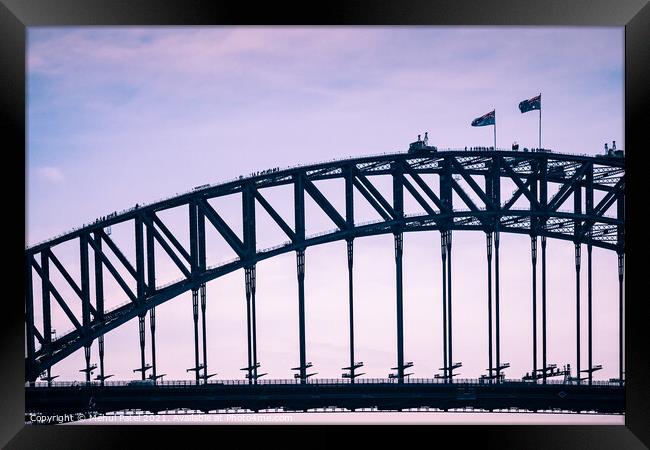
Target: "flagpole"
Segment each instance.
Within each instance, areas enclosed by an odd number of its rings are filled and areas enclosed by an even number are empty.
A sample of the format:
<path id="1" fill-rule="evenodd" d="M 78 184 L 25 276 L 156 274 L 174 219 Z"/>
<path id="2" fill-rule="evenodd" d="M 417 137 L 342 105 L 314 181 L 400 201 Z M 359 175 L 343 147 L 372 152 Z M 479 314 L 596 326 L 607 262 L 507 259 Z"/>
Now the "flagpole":
<path id="1" fill-rule="evenodd" d="M 540 100 L 539 117 L 539 149 L 541 149 L 542 148 L 541 143 L 541 92 L 540 95 Z"/>
<path id="2" fill-rule="evenodd" d="M 496 114 L 495 112 L 494 125 L 494 150 L 496 151 L 497 148 L 496 143 Z"/>

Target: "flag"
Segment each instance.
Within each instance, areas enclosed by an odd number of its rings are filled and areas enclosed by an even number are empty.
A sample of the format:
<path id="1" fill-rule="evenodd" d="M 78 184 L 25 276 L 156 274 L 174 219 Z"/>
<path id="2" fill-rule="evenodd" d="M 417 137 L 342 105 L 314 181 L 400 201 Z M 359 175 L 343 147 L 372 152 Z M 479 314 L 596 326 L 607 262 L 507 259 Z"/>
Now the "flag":
<path id="1" fill-rule="evenodd" d="M 522 114 L 523 113 L 533 110 L 541 110 L 541 94 L 537 96 L 527 100 L 525 100 L 519 103 L 519 108 Z"/>
<path id="2" fill-rule="evenodd" d="M 471 124 L 471 126 L 481 126 L 494 125 L 495 123 L 495 110 L 492 111 L 480 117 L 473 120 Z"/>

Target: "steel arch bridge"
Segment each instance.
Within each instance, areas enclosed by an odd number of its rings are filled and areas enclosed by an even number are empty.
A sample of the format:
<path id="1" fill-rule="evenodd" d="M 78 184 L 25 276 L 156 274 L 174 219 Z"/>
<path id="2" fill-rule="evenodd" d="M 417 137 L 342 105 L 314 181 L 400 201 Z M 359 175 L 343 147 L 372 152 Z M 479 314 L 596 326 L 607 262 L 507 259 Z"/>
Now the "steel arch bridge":
<path id="1" fill-rule="evenodd" d="M 296 252 L 299 322 L 299 359 L 295 375 L 297 383 L 309 382 L 304 306 L 305 250 L 311 246 L 339 240 L 347 240 L 349 284 L 350 359 L 345 378 L 354 383 L 361 365 L 354 357 L 353 284 L 353 243 L 355 238 L 388 233 L 394 234 L 396 267 L 397 353 L 394 381 L 404 384 L 408 377 L 403 348 L 402 299 L 402 233 L 437 229 L 441 234 L 444 358 L 440 380 L 452 383 L 454 374 L 452 319 L 452 233 L 456 230 L 473 230 L 485 232 L 488 264 L 489 346 L 489 369 L 485 379 L 499 383 L 508 364 L 501 360 L 499 330 L 499 233 L 516 233 L 530 235 L 532 269 L 537 265 L 537 243 L 541 238 L 542 334 L 541 363 L 537 359 L 537 279 L 533 269 L 533 370 L 523 378 L 535 381 L 562 374 L 571 376 L 571 369 L 561 371 L 546 362 L 546 238 L 572 241 L 575 245 L 577 319 L 580 315 L 581 246 L 587 245 L 588 285 L 589 361 L 587 369 L 580 369 L 580 321 L 576 322 L 577 354 L 574 382 L 592 381 L 591 340 L 591 253 L 594 246 L 618 253 L 619 287 L 619 384 L 623 384 L 622 318 L 624 238 L 624 158 L 619 156 L 589 156 L 544 152 L 443 150 L 414 153 L 391 153 L 260 172 L 216 185 L 206 185 L 166 200 L 109 215 L 25 250 L 26 382 L 34 382 L 40 375 L 51 384 L 51 366 L 84 347 L 87 383 L 95 366 L 90 364 L 92 342 L 98 340 L 100 372 L 96 379 L 104 386 L 104 334 L 138 316 L 142 378 L 150 368 L 153 382 L 158 378 L 155 351 L 155 307 L 185 292 L 192 291 L 196 385 L 209 379 L 206 355 L 206 283 L 228 273 L 244 268 L 247 306 L 248 353 L 247 382 L 255 385 L 259 382 L 255 315 L 256 263 L 287 252 Z M 256 247 L 256 204 L 263 208 L 288 238 L 285 243 L 265 250 Z M 206 227 L 214 227 L 237 256 L 235 260 L 210 268 L 206 263 Z M 226 196 L 240 196 L 242 204 L 243 239 L 237 234 L 207 200 Z M 265 189 L 282 185 L 293 186 L 294 221 L 290 223 L 265 199 Z M 337 227 L 333 231 L 310 236 L 305 234 L 306 193 Z M 163 286 L 157 285 L 156 242 L 184 275 L 182 279 Z M 55 255 L 58 244 L 77 241 L 80 254 L 79 284 Z M 107 231 L 111 226 L 127 223 L 134 228 L 135 261 L 129 260 Z M 189 225 L 189 239 L 174 234 L 159 216 L 162 211 L 186 206 Z M 316 180 L 339 179 L 345 183 L 345 211 L 340 212 L 316 185 Z M 107 311 L 104 306 L 104 276 L 113 277 L 128 303 Z M 52 340 L 51 305 L 53 298 L 74 327 L 71 331 Z M 379 221 L 360 223 L 355 220 L 355 191 L 382 217 Z M 34 304 L 34 279 L 41 280 L 42 322 L 35 323 Z M 389 202 L 375 184 L 380 174 L 392 178 L 392 198 Z M 410 216 L 404 212 L 404 191 L 408 192 L 425 213 Z M 54 268 L 76 295 L 65 299 L 53 283 Z M 150 313 L 151 365 L 145 364 L 145 314 Z M 199 305 L 203 323 L 201 361 L 198 329 Z M 515 191 L 502 193 L 502 181 L 512 182 Z M 81 303 L 81 317 L 74 314 L 69 305 Z M 513 207 L 521 199 L 527 207 Z M 429 174 L 439 182 L 430 183 Z M 127 280 L 137 287 L 132 291 Z M 189 240 L 189 248 L 180 244 Z"/>

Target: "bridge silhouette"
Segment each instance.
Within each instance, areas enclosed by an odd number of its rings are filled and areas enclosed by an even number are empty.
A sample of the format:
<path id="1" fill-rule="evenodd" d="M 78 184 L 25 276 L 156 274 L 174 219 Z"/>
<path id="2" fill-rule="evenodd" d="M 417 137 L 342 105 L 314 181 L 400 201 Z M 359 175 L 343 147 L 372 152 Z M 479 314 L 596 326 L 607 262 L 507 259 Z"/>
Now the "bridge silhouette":
<path id="1" fill-rule="evenodd" d="M 104 412 L 133 408 L 155 411 L 189 406 L 204 411 L 234 407 L 262 410 L 267 408 L 304 409 L 323 407 L 398 409 L 418 407 L 549 410 L 623 412 L 624 378 L 622 333 L 624 256 L 624 158 L 620 154 L 590 156 L 543 151 L 479 150 L 432 150 L 376 155 L 266 171 L 215 185 L 200 186 L 180 195 L 107 216 L 25 249 L 26 410 L 48 412 L 91 410 Z M 355 358 L 354 286 L 353 267 L 355 238 L 393 233 L 395 254 L 396 362 L 388 379 L 363 379 L 362 363 Z M 347 241 L 349 313 L 349 364 L 340 380 L 313 378 L 305 334 L 305 280 L 306 248 L 339 240 Z M 443 357 L 441 373 L 430 379 L 412 378 L 404 353 L 402 260 L 404 232 L 435 231 L 440 233 L 442 264 Z M 452 236 L 456 230 L 481 231 L 486 235 L 489 368 L 478 380 L 454 379 L 459 364 L 453 357 Z M 264 380 L 257 354 L 256 311 L 256 263 L 289 252 L 295 252 L 298 293 L 299 357 L 292 380 Z M 530 235 L 532 274 L 532 366 L 519 380 L 505 378 L 504 370 L 510 365 L 501 358 L 499 245 L 501 232 Z M 244 380 L 215 380 L 208 370 L 206 326 L 206 283 L 243 268 L 247 310 L 247 363 Z M 575 245 L 576 351 L 575 367 L 547 363 L 546 285 L 546 239 L 570 241 Z M 615 251 L 618 256 L 619 304 L 618 378 L 596 382 L 592 374 L 603 367 L 592 362 L 592 247 Z M 189 290 L 192 294 L 194 336 L 194 381 L 163 382 L 156 363 L 155 308 Z M 139 326 L 140 382 L 110 382 L 104 368 L 104 334 L 137 317 Z M 256 239 L 256 205 L 264 209 L 289 240 L 272 248 L 258 249 Z M 54 381 L 51 367 L 84 347 L 85 383 Z M 588 335 L 586 368 L 581 367 L 580 310 L 580 279 L 583 245 L 587 250 Z M 206 264 L 206 227 L 214 228 L 238 257 L 213 267 Z M 233 196 L 241 198 L 243 233 L 242 240 L 208 199 Z M 293 221 L 292 225 L 265 199 L 264 189 L 284 185 L 293 187 Z M 307 194 L 337 228 L 314 235 L 305 234 Z M 157 284 L 156 242 L 184 276 L 164 285 Z M 345 212 L 339 211 L 314 182 L 336 178 L 345 182 Z M 190 236 L 178 236 L 164 222 L 159 213 L 178 207 L 187 209 Z M 110 236 L 110 227 L 123 224 L 134 228 L 135 263 Z M 73 242 L 79 249 L 78 283 L 55 254 L 57 245 Z M 104 276 L 112 276 L 127 302 L 107 311 L 104 305 Z M 51 310 L 54 299 L 74 328 L 53 339 Z M 355 220 L 355 195 L 357 191 L 382 219 L 363 223 Z M 392 201 L 386 200 L 372 179 L 382 175 L 392 178 Z M 42 321 L 34 321 L 34 281 L 41 280 Z M 423 214 L 404 214 L 404 190 L 422 207 Z M 541 268 L 541 334 L 537 327 L 537 277 L 538 251 Z M 64 297 L 53 281 L 54 267 L 75 294 Z M 146 317 L 149 313 L 151 364 L 146 363 Z M 91 362 L 91 343 L 97 340 L 99 367 Z M 502 180 L 514 183 L 515 191 L 502 195 Z M 69 306 L 81 303 L 80 318 Z M 430 183 L 425 174 L 438 177 L 438 183 Z M 558 191 L 550 195 L 549 184 L 558 185 Z M 573 196 L 571 209 L 562 208 Z M 526 208 L 513 206 L 522 199 Z M 199 338 L 199 316 L 203 327 Z M 595 191 L 602 197 L 596 204 Z"/>

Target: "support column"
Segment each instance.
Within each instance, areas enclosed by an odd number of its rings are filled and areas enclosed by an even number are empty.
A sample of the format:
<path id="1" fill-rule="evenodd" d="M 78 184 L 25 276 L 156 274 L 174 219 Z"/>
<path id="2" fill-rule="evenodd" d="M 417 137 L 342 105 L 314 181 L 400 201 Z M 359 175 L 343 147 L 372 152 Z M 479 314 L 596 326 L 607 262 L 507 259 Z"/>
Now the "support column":
<path id="1" fill-rule="evenodd" d="M 542 352 L 543 374 L 543 383 L 546 384 L 546 380 L 547 374 L 546 375 L 547 361 L 547 338 L 546 315 L 546 236 L 541 236 L 542 262 Z"/>
<path id="2" fill-rule="evenodd" d="M 43 347 L 46 354 L 51 354 L 52 333 L 51 322 L 51 313 L 50 290 L 48 286 L 49 276 L 49 258 L 47 250 L 41 251 L 41 269 L 42 273 L 41 277 L 42 295 L 43 334 L 44 342 Z M 48 386 L 51 386 L 51 367 L 47 367 L 47 378 Z"/>
<path id="3" fill-rule="evenodd" d="M 499 261 L 499 251 L 500 233 L 498 227 L 495 231 L 494 240 L 495 262 L 495 329 L 496 357 L 496 369 L 497 381 L 500 381 L 501 370 L 500 347 L 500 312 L 499 308 L 500 292 L 500 277 L 499 270 L 500 266 Z"/>
<path id="4" fill-rule="evenodd" d="M 98 344 L 99 364 L 100 372 L 99 379 L 102 386 L 104 386 L 105 379 L 104 370 L 104 335 L 102 335 L 98 337 Z"/>
<path id="5" fill-rule="evenodd" d="M 205 216 L 203 210 L 197 207 L 197 225 L 196 246 L 197 260 L 196 264 L 199 271 L 202 272 L 206 270 L 206 256 L 205 221 Z M 202 317 L 203 359 L 204 381 L 206 384 L 208 379 L 211 375 L 208 373 L 207 352 L 207 325 L 206 321 L 207 295 L 207 287 L 205 282 L 200 285 Z"/>
<path id="6" fill-rule="evenodd" d="M 90 345 L 85 345 L 84 348 L 85 363 L 86 363 L 85 375 L 86 383 L 90 383 L 91 379 L 90 380 L 91 374 L 90 360 L 91 354 L 91 349 Z"/>
<path id="7" fill-rule="evenodd" d="M 354 344 L 354 318 L 353 295 L 353 239 L 347 239 L 347 250 L 348 272 L 349 310 L 349 337 L 350 353 L 349 351 L 350 359 L 350 382 L 355 383 L 355 367 Z"/>
<path id="8" fill-rule="evenodd" d="M 139 330 L 139 338 L 141 358 L 141 380 L 145 380 L 146 375 L 145 358 L 145 314 L 143 314 L 138 316 Z"/>
<path id="9" fill-rule="evenodd" d="M 299 342 L 300 352 L 299 356 L 300 360 L 299 371 L 299 378 L 301 383 L 306 383 L 307 379 L 306 366 L 306 356 L 305 333 L 305 318 L 304 295 L 305 263 L 305 253 L 304 248 L 296 251 L 297 261 L 298 295 L 299 305 Z"/>
<path id="10" fill-rule="evenodd" d="M 537 314 L 536 316 L 537 306 L 536 300 L 537 284 L 536 282 L 537 278 L 536 268 L 537 256 L 537 236 L 531 236 L 531 250 L 532 272 L 532 331 L 533 365 L 532 371 L 533 379 L 537 382 Z"/>
<path id="11" fill-rule="evenodd" d="M 245 289 L 246 297 L 247 331 L 247 368 L 246 366 L 248 383 L 253 384 L 253 371 L 252 348 L 252 328 L 251 305 L 251 267 L 245 267 Z"/>
<path id="12" fill-rule="evenodd" d="M 88 334 L 90 327 L 90 287 L 89 270 L 88 234 L 83 234 L 79 237 L 80 249 L 80 262 L 81 282 L 82 304 L 82 314 L 83 334 Z M 85 364 L 85 375 L 86 383 L 90 383 L 92 370 L 90 362 L 92 342 L 84 346 Z"/>
<path id="13" fill-rule="evenodd" d="M 257 357 L 256 334 L 256 265 L 251 266 L 251 308 L 252 316 L 251 314 L 252 322 L 252 351 L 253 369 L 254 383 L 257 384 L 258 370 L 259 365 Z"/>
<path id="14" fill-rule="evenodd" d="M 588 384 L 592 385 L 593 378 L 593 374 L 592 345 L 592 246 L 590 242 L 587 246 L 588 277 L 588 345 Z"/>
<path id="15" fill-rule="evenodd" d="M 155 246 L 153 230 L 153 223 L 150 217 L 146 229 L 146 254 L 147 276 L 147 296 L 150 297 L 155 295 L 156 288 L 155 265 Z M 155 307 L 150 309 L 149 314 L 150 322 L 152 370 L 152 379 L 155 384 L 157 381 L 157 372 L 155 338 Z"/>
<path id="16" fill-rule="evenodd" d="M 34 318 L 34 305 L 32 272 L 31 255 L 28 255 L 25 259 L 25 300 L 26 339 L 27 355 L 27 363 L 25 367 L 26 375 L 26 380 L 33 382 L 39 374 L 34 373 L 35 357 L 35 335 L 34 331 L 35 327 Z"/>
<path id="17" fill-rule="evenodd" d="M 447 243 L 446 245 L 447 237 L 447 231 L 441 230 L 441 246 L 442 268 L 442 294 L 443 316 L 443 376 L 445 381 L 448 381 L 447 349 L 447 303 L 446 285 L 447 281 L 446 276 L 446 263 Z"/>
<path id="18" fill-rule="evenodd" d="M 547 217 L 539 218 L 542 230 L 541 243 L 541 272 L 542 312 L 542 376 L 543 384 L 546 384 L 547 378 L 547 338 L 546 315 L 546 238 L 545 234 L 547 230 Z M 541 159 L 539 163 L 539 202 L 541 211 L 544 212 L 548 209 L 548 159 Z"/>
<path id="19" fill-rule="evenodd" d="M 152 378 L 155 384 L 156 383 L 157 377 L 156 358 L 155 335 L 155 325 L 156 319 L 155 312 L 155 308 L 152 308 L 149 312 L 150 322 L 151 344 L 152 369 Z"/>
<path id="20" fill-rule="evenodd" d="M 198 330 L 198 289 L 192 289 L 192 300 L 193 312 L 194 334 L 195 365 L 194 369 L 195 373 L 195 379 L 197 386 L 199 383 L 200 370 L 199 361 L 199 353 Z"/>
<path id="21" fill-rule="evenodd" d="M 135 217 L 135 236 L 136 258 L 136 266 L 137 298 L 140 304 L 144 303 L 146 295 L 145 274 L 145 262 L 144 237 L 143 228 L 144 224 L 142 216 Z M 139 325 L 139 333 L 141 364 L 140 370 L 142 380 L 146 380 L 146 372 L 147 368 L 145 362 L 145 321 L 146 311 L 138 315 Z"/>
<path id="22" fill-rule="evenodd" d="M 198 229 L 199 216 L 201 208 L 196 201 L 192 201 L 188 204 L 189 218 L 190 257 L 191 273 L 191 278 L 194 282 L 191 289 L 192 303 L 192 310 L 194 337 L 194 367 L 187 369 L 187 372 L 193 371 L 195 374 L 195 384 L 199 384 L 201 366 L 199 362 L 199 348 L 198 325 L 199 293 L 199 288 L 200 284 L 196 282 L 197 275 L 201 272 L 201 268 Z"/>
<path id="23" fill-rule="evenodd" d="M 352 233 L 354 229 L 354 190 L 353 186 L 354 182 L 354 166 L 350 165 L 345 170 L 345 193 L 346 223 L 350 234 L 347 239 L 348 284 L 349 310 L 349 340 L 350 352 L 349 350 L 350 363 L 349 368 L 350 372 L 349 377 L 351 383 L 354 383 L 357 376 L 356 369 L 362 366 L 361 362 L 358 366 L 355 364 L 354 343 L 354 308 L 353 304 L 354 300 L 353 279 L 353 243 L 354 239 Z M 344 372 L 343 377 L 347 376 Z M 341 369 L 347 370 L 345 367 Z"/>
<path id="24" fill-rule="evenodd" d="M 593 223 L 590 227 L 585 224 L 584 228 L 586 232 L 585 234 L 588 239 L 587 246 L 587 295 L 588 309 L 587 313 L 588 341 L 588 365 L 587 369 L 588 377 L 588 383 L 591 387 L 593 380 L 593 371 L 600 369 L 593 366 L 593 357 L 592 348 L 593 343 L 592 338 L 592 239 Z M 594 212 L 593 164 L 589 164 L 587 173 L 585 175 L 585 211 L 588 216 L 592 216 Z"/>
<path id="25" fill-rule="evenodd" d="M 581 376 L 580 363 L 581 359 L 580 354 L 580 277 L 581 255 L 581 245 L 578 241 L 575 244 L 575 256 L 576 278 L 576 352 L 577 364 L 576 364 L 577 382 L 579 385 Z"/>
<path id="26" fill-rule="evenodd" d="M 403 245 L 403 234 L 401 231 L 394 233 L 396 267 L 396 283 L 397 335 L 397 376 L 399 384 L 404 382 L 404 362 L 403 339 L 403 275 L 402 267 Z"/>
<path id="27" fill-rule="evenodd" d="M 102 249 L 102 240 L 101 236 L 98 232 L 94 232 L 94 241 L 97 249 L 94 253 L 95 286 L 96 308 L 99 320 L 104 320 L 104 300 L 103 277 L 103 264 L 100 253 Z M 102 386 L 104 385 L 105 376 L 104 365 L 104 335 L 98 336 L 98 345 L 99 367 L 100 371 L 98 379 L 99 379 Z"/>
<path id="28" fill-rule="evenodd" d="M 247 351 L 248 363 L 246 368 L 249 384 L 257 384 L 257 365 L 256 324 L 255 287 L 256 281 L 256 267 L 254 263 L 245 267 L 245 282 L 247 309 L 247 339 L 248 347 Z M 256 248 L 255 205 L 255 184 L 248 183 L 242 187 L 242 214 L 243 232 L 244 254 L 243 259 L 252 260 L 257 253 Z"/>
<path id="29" fill-rule="evenodd" d="M 625 238 L 625 210 L 626 204 L 623 192 L 619 192 L 616 199 L 617 211 L 617 219 L 619 223 L 616 228 L 617 232 L 618 278 L 619 276 L 619 379 L 622 386 L 624 383 L 624 322 L 624 302 L 623 293 L 624 288 L 623 284 L 624 280 L 624 260 Z"/>
<path id="30" fill-rule="evenodd" d="M 487 260 L 488 266 L 488 281 L 487 285 L 488 295 L 488 346 L 488 371 L 490 382 L 492 382 L 493 370 L 493 351 L 492 328 L 492 253 L 493 249 L 492 232 L 490 231 L 486 233 Z"/>
<path id="31" fill-rule="evenodd" d="M 208 376 L 207 355 L 206 314 L 206 287 L 205 283 L 200 285 L 201 318 L 202 316 L 202 339 L 203 361 L 203 366 L 204 376 L 203 374 L 204 383 L 207 383 Z"/>
<path id="32" fill-rule="evenodd" d="M 619 290 L 619 379 L 622 386 L 624 384 L 623 379 L 623 366 L 624 362 L 623 357 L 624 356 L 623 349 L 623 291 L 624 269 L 624 255 L 621 251 L 618 254 L 618 268 Z"/>
<path id="33" fill-rule="evenodd" d="M 446 242 L 447 246 L 447 262 L 448 266 L 447 271 L 447 295 L 448 307 L 447 305 L 448 313 L 448 358 L 449 382 L 453 381 L 453 374 L 454 364 L 453 360 L 452 331 L 452 251 L 452 233 L 450 229 L 447 233 L 447 238 Z"/>

